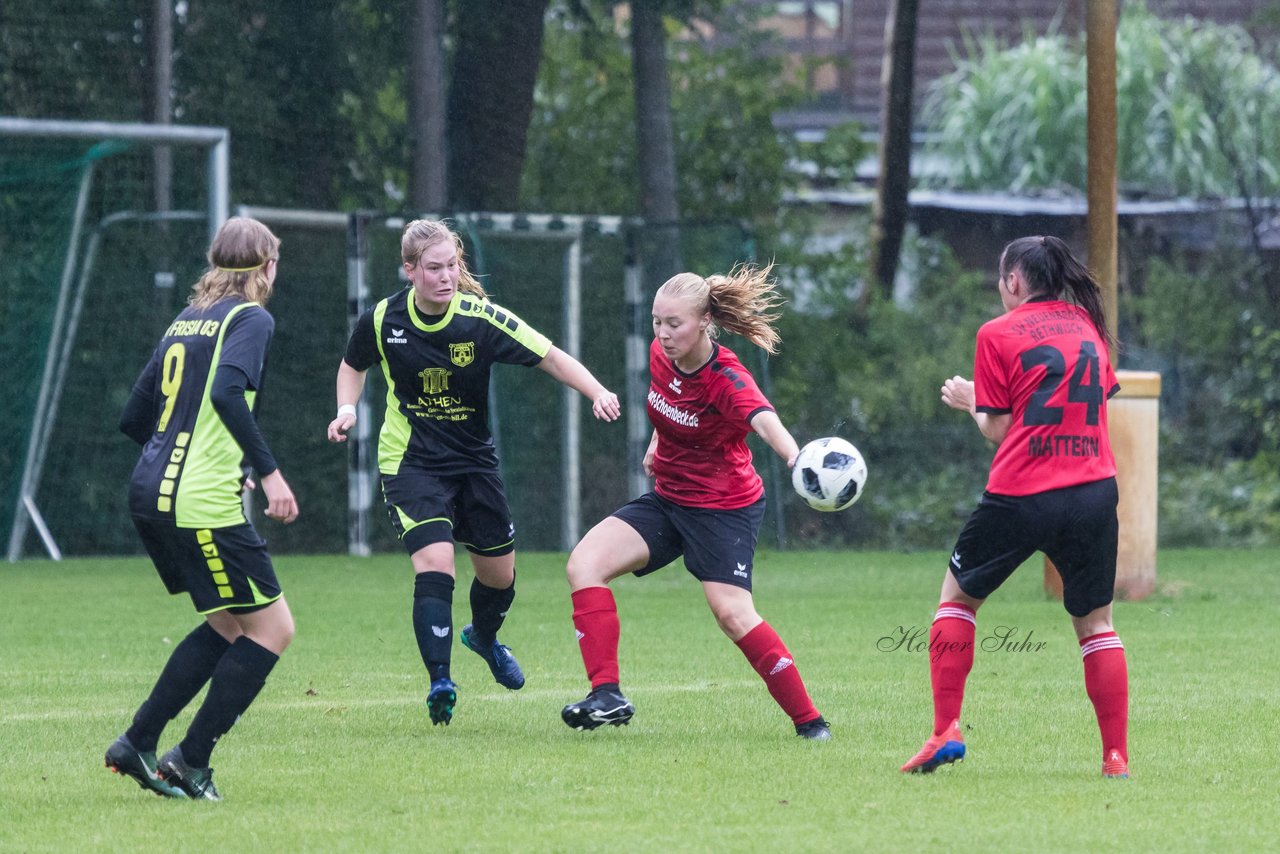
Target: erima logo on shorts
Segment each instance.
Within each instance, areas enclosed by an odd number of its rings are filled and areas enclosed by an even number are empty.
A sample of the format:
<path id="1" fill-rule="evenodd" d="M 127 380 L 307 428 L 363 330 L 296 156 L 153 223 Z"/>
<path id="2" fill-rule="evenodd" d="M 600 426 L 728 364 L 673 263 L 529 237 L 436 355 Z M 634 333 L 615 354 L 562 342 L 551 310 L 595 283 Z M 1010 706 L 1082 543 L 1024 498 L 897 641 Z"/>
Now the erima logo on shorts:
<path id="1" fill-rule="evenodd" d="M 733 572 L 734 575 L 739 577 L 746 578 L 749 574 L 747 565 L 742 563 L 736 563 L 737 568 Z"/>
<path id="2" fill-rule="evenodd" d="M 404 337 L 405 329 L 393 329 L 391 331 L 391 337 L 386 338 L 386 342 L 389 343 L 403 344 L 408 343 L 407 338 Z"/>

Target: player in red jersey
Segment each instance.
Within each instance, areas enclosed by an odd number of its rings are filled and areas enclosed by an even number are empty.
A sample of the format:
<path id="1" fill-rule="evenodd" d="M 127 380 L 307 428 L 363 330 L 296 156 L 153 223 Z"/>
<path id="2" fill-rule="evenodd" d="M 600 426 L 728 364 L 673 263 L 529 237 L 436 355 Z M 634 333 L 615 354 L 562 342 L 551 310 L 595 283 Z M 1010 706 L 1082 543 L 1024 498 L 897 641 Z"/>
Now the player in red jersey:
<path id="1" fill-rule="evenodd" d="M 926 772 L 964 757 L 965 747 L 958 721 L 967 677 L 973 662 L 976 613 L 984 601 L 1036 550 L 1046 553 L 1063 577 L 1064 601 L 1081 646 L 1086 691 L 1095 709 L 1102 741 L 1104 777 L 1127 777 L 1128 676 L 1123 646 L 1112 626 L 1112 609 L 1118 532 L 1116 470 L 1107 432 L 1106 402 L 1119 388 L 1108 354 L 1109 337 L 1098 284 L 1062 241 L 1053 237 L 1023 237 L 1008 244 L 1000 258 L 998 288 L 1006 313 L 982 326 L 978 333 L 973 382 L 957 376 L 943 383 L 942 399 L 948 406 L 971 413 L 983 435 L 997 445 L 985 493 L 958 538 L 943 584 L 930 638 L 930 670 L 934 709 L 934 733 L 901 771 Z"/>
<path id="2" fill-rule="evenodd" d="M 591 529 L 571 553 L 566 569 L 574 603 L 573 618 L 591 687 L 588 697 L 565 707 L 562 716 L 567 725 L 579 730 L 628 723 L 635 709 L 620 691 L 618 656 L 619 620 L 609 583 L 623 574 L 647 575 L 683 556 L 688 571 L 699 580 L 718 625 L 741 650 L 804 739 L 830 739 L 829 725 L 814 707 L 787 647 L 755 610 L 751 592 L 754 550 L 765 507 L 764 490 L 745 440 L 753 430 L 791 467 L 800 449 L 735 353 L 716 342 L 719 328 L 733 332 L 773 354 L 780 338 L 772 325 L 779 302 L 767 269 L 743 266 L 723 277 L 682 273 L 668 280 L 655 294 L 647 412 L 655 430 L 643 462 L 646 473 L 655 479 L 654 490 L 632 501 Z"/>

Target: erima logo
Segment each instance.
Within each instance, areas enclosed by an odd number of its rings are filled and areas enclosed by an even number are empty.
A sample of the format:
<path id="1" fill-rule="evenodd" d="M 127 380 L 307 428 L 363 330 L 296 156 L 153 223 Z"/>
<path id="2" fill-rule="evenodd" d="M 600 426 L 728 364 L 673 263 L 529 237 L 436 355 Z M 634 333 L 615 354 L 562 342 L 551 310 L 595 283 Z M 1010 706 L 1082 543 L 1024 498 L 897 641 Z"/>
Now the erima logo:
<path id="1" fill-rule="evenodd" d="M 408 343 L 407 338 L 404 337 L 405 329 L 393 329 L 391 331 L 392 335 L 386 339 L 386 343 L 392 343 L 401 344 Z"/>
<path id="2" fill-rule="evenodd" d="M 737 569 L 732 573 L 736 576 L 745 578 L 748 577 L 748 569 L 747 565 L 740 563 L 736 563 Z"/>
<path id="3" fill-rule="evenodd" d="M 775 664 L 768 675 L 772 676 L 778 674 L 793 664 L 793 661 L 790 657 L 782 656 Z"/>
<path id="4" fill-rule="evenodd" d="M 669 384 L 669 388 L 678 395 L 682 393 L 681 383 L 682 384 L 680 377 L 674 377 Z"/>
<path id="5" fill-rule="evenodd" d="M 961 556 L 958 551 L 954 551 L 951 557 L 951 562 L 957 569 L 961 568 Z"/>
<path id="6" fill-rule="evenodd" d="M 450 632 L 450 626 L 438 626 L 432 625 L 431 628 L 434 635 L 440 638 L 444 638 L 448 636 Z"/>

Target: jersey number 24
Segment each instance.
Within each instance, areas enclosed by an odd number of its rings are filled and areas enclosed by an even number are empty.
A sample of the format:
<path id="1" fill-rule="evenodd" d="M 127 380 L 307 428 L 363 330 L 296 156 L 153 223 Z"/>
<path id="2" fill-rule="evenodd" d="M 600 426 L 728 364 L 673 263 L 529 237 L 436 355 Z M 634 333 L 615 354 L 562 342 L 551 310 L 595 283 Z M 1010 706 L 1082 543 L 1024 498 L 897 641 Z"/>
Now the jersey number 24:
<path id="1" fill-rule="evenodd" d="M 1039 366 L 1045 368 L 1045 374 L 1030 397 L 1023 418 L 1024 424 L 1030 426 L 1061 424 L 1065 407 L 1048 405 L 1050 401 L 1061 386 L 1067 371 L 1066 359 L 1060 350 L 1050 345 L 1041 345 L 1021 353 L 1021 365 L 1024 372 Z M 1093 341 L 1081 341 L 1075 365 L 1067 384 L 1067 402 L 1086 405 L 1085 424 L 1092 426 L 1099 424 L 1099 412 L 1104 400 L 1104 392 L 1100 383 L 1099 357 Z"/>

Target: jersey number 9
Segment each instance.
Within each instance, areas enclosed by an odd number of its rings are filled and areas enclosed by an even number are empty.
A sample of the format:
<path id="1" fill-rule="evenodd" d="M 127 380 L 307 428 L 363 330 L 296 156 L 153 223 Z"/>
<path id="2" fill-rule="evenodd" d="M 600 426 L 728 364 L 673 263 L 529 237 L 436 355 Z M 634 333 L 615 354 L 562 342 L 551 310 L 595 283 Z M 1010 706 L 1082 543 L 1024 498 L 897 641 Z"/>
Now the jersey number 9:
<path id="1" fill-rule="evenodd" d="M 163 433 L 166 429 L 173 412 L 177 395 L 181 386 L 185 355 L 185 346 L 181 343 L 174 343 L 166 351 L 163 357 L 161 369 L 161 391 L 165 398 L 164 408 L 156 428 L 158 433 Z"/>

